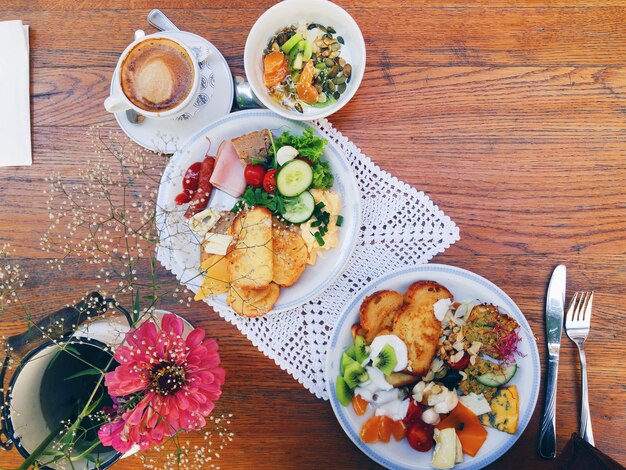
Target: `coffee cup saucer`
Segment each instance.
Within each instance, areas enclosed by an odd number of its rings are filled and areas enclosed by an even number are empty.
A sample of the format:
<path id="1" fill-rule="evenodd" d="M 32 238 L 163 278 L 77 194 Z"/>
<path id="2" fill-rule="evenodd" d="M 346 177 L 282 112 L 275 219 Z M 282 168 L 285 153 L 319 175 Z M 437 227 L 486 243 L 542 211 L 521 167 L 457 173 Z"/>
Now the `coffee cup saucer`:
<path id="1" fill-rule="evenodd" d="M 141 123 L 133 123 L 129 121 L 124 110 L 113 114 L 120 127 L 128 137 L 141 146 L 156 152 L 168 154 L 174 154 L 192 136 L 205 127 L 208 123 L 228 114 L 232 108 L 234 93 L 234 84 L 230 69 L 225 59 L 219 50 L 207 40 L 193 33 L 181 31 L 167 31 L 159 34 L 163 36 L 170 36 L 181 41 L 191 49 L 204 48 L 209 50 L 208 57 L 199 63 L 201 77 L 200 90 L 192 109 L 176 119 L 154 119 L 146 117 Z M 117 79 L 117 69 L 112 76 L 112 85 Z"/>

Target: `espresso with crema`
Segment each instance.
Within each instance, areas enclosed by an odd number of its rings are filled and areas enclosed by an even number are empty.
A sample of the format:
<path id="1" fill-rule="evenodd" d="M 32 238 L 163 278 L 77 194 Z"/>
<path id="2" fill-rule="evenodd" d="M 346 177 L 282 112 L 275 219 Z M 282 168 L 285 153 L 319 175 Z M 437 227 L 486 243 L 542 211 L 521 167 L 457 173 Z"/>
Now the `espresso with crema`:
<path id="1" fill-rule="evenodd" d="M 154 38 L 144 40 L 136 45 L 127 55 L 122 63 L 121 70 L 121 84 L 123 92 L 134 105 L 149 112 L 162 112 L 175 108 L 184 101 L 192 90 L 194 79 L 194 68 L 192 60 L 187 51 L 176 42 L 166 38 Z"/>

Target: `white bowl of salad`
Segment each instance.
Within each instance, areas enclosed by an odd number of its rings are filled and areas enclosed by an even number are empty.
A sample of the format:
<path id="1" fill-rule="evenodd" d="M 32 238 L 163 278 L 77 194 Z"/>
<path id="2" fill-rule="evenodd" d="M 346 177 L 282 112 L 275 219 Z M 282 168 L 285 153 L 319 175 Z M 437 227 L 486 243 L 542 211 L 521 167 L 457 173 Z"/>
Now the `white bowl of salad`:
<path id="1" fill-rule="evenodd" d="M 254 93 L 267 108 L 286 118 L 297 120 L 311 120 L 325 117 L 339 110 L 354 96 L 361 82 L 365 69 L 366 55 L 365 44 L 361 31 L 354 19 L 342 8 L 327 0 L 286 0 L 270 8 L 259 18 L 250 31 L 245 45 L 244 62 L 246 75 Z"/>

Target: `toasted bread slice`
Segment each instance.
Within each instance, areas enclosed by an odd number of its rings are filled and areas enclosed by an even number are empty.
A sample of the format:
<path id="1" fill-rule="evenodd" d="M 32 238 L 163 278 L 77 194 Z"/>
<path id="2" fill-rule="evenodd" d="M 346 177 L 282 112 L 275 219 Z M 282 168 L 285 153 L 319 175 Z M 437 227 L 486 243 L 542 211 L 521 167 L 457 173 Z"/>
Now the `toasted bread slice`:
<path id="1" fill-rule="evenodd" d="M 437 301 L 446 298 L 453 298 L 453 296 L 447 288 L 434 281 L 425 280 L 423 281 L 417 281 L 410 285 L 404 296 L 404 304 L 421 303 L 422 300 L 427 300 L 433 304 Z"/>
<path id="2" fill-rule="evenodd" d="M 300 278 L 306 267 L 308 255 L 308 251 L 304 240 L 298 232 L 277 225 L 273 230 L 273 281 L 279 285 L 285 287 L 291 286 Z"/>
<path id="3" fill-rule="evenodd" d="M 400 293 L 390 290 L 383 290 L 374 293 L 366 297 L 362 303 L 360 309 L 360 326 L 368 331 L 365 338 L 368 343 L 371 343 L 381 330 L 391 328 L 396 314 L 403 305 L 403 297 Z"/>
<path id="4" fill-rule="evenodd" d="M 419 376 L 423 376 L 428 372 L 432 360 L 437 350 L 439 338 L 442 331 L 442 324 L 435 316 L 432 298 L 426 297 L 417 302 L 405 305 L 396 316 L 393 323 L 393 332 L 405 342 L 408 352 L 408 361 L 407 372 Z"/>
<path id="5" fill-rule="evenodd" d="M 264 315 L 272 309 L 276 302 L 280 293 L 280 289 L 278 285 L 274 283 L 270 283 L 266 288 L 260 289 L 243 289 L 235 287 L 231 284 L 227 298 L 227 302 L 237 314 L 247 317 L 256 317 Z"/>
<path id="6" fill-rule="evenodd" d="M 234 237 L 226 256 L 229 263 L 229 277 L 232 285 L 239 289 L 263 289 L 268 287 L 273 277 L 273 250 L 272 217 L 270 211 L 265 208 L 255 207 L 249 210 L 240 212 L 234 220 L 228 232 Z"/>

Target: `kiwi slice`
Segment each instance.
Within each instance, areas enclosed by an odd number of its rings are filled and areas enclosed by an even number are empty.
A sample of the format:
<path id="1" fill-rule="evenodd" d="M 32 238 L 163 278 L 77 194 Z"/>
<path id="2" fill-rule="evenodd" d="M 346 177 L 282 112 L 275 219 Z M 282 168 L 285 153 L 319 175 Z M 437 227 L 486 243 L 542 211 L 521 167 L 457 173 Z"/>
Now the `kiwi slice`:
<path id="1" fill-rule="evenodd" d="M 353 363 L 357 362 L 345 352 L 344 352 L 341 359 L 340 368 L 340 374 L 343 375 L 347 366 L 352 363 Z"/>
<path id="2" fill-rule="evenodd" d="M 352 391 L 342 376 L 338 376 L 336 380 L 335 390 L 336 390 L 337 397 L 340 403 L 344 406 L 346 406 L 350 404 L 353 395 Z"/>
<path id="3" fill-rule="evenodd" d="M 397 363 L 396 355 L 394 349 L 387 343 L 381 350 L 377 358 L 374 360 L 373 365 L 382 371 L 386 375 L 392 374 L 393 370 Z"/>
<path id="4" fill-rule="evenodd" d="M 354 346 L 350 346 L 345 352 L 348 356 L 354 360 L 356 360 L 356 355 L 355 346 L 353 345 Z"/>
<path id="5" fill-rule="evenodd" d="M 356 388 L 358 384 L 367 379 L 363 376 L 369 377 L 365 371 L 358 362 L 354 361 L 347 365 L 344 372 L 343 377 L 348 386 L 352 389 Z"/>
<path id="6" fill-rule="evenodd" d="M 368 358 L 370 352 L 370 348 L 367 343 L 364 337 L 357 335 L 355 338 L 354 349 L 355 347 L 355 360 L 360 364 Z"/>

